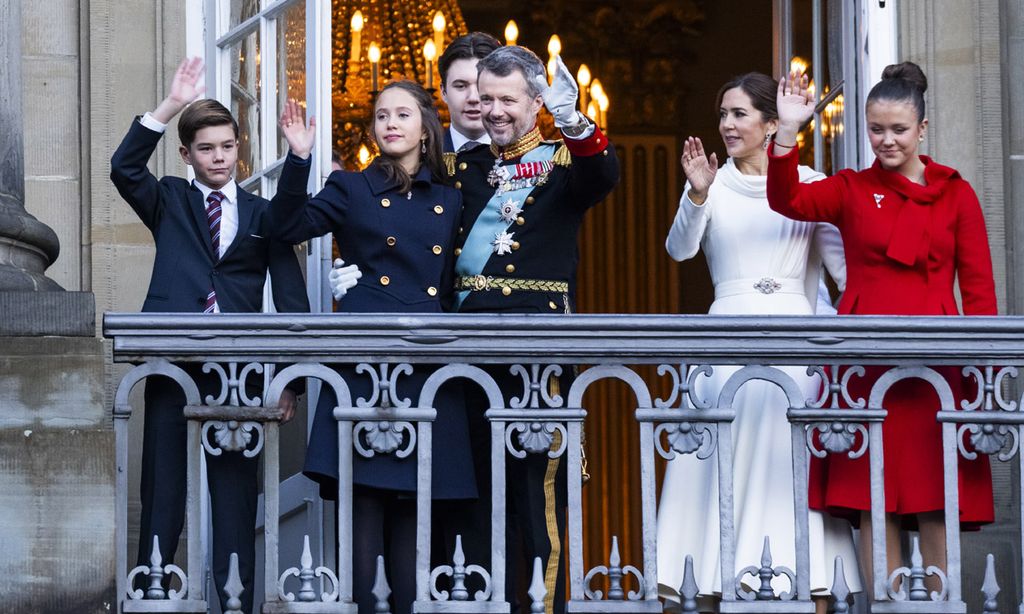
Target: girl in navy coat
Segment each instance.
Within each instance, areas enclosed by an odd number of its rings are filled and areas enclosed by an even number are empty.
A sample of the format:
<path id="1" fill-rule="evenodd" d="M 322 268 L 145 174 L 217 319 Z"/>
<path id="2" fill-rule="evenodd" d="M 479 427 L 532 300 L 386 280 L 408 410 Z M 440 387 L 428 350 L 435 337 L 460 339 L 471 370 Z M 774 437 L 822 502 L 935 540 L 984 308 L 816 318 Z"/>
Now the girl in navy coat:
<path id="1" fill-rule="evenodd" d="M 314 132 L 304 125 L 300 107 L 291 101 L 281 119 L 281 127 L 292 152 L 283 170 L 279 189 L 300 197 L 277 198 L 270 210 L 277 238 L 297 243 L 332 231 L 348 267 L 331 273 L 349 280 L 350 284 L 333 283 L 340 312 L 440 313 L 452 290 L 453 245 L 461 208 L 460 191 L 445 185 L 446 172 L 442 152 L 442 127 L 431 96 L 411 80 L 386 84 L 375 102 L 373 133 L 381 154 L 362 172 L 334 171 L 318 194 L 307 201 L 304 192 Z M 393 591 L 394 612 L 409 612 L 415 596 L 416 453 L 400 460 L 393 454 L 376 454 L 370 459 L 354 452 L 353 521 L 353 574 L 355 597 L 361 611 L 374 612 L 372 590 L 376 556 L 383 554 L 387 562 L 387 576 Z M 433 426 L 433 467 L 432 494 L 435 499 L 473 498 L 477 495 L 462 395 L 454 385 L 443 386 L 434 402 L 438 414 Z M 323 386 L 310 435 L 304 473 L 321 484 L 321 495 L 332 500 L 337 497 L 337 423 L 331 413 L 337 402 L 331 388 Z M 417 406 L 419 392 L 431 369 L 417 364 L 412 374 L 398 376 L 394 396 L 409 399 Z M 352 400 L 374 398 L 375 381 L 349 364 L 339 369 L 350 387 Z M 357 271 L 363 274 L 356 286 Z"/>

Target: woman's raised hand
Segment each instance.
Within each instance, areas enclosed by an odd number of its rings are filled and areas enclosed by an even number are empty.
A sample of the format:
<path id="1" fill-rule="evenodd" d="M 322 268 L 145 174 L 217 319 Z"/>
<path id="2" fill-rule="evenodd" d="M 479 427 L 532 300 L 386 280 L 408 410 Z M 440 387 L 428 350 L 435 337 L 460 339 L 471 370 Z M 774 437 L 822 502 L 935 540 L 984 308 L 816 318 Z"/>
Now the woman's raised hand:
<path id="1" fill-rule="evenodd" d="M 304 111 L 297 101 L 290 99 L 285 105 L 279 123 L 282 134 L 288 143 L 293 154 L 303 159 L 308 158 L 311 152 L 315 138 L 315 118 L 310 116 L 308 128 L 304 118 Z"/>
<path id="2" fill-rule="evenodd" d="M 701 205 L 706 199 L 708 190 L 715 178 L 718 168 L 717 155 L 713 152 L 710 157 L 705 154 L 701 140 L 695 137 L 688 137 L 683 146 L 684 151 L 680 161 L 686 177 L 690 184 L 689 197 L 694 204 Z"/>
<path id="3" fill-rule="evenodd" d="M 780 79 L 777 95 L 777 107 L 779 118 L 779 129 L 775 140 L 778 145 L 786 147 L 793 147 L 796 142 L 796 136 L 801 128 L 813 117 L 815 105 L 815 96 L 809 85 L 808 76 L 802 72 L 792 71 L 785 77 Z"/>

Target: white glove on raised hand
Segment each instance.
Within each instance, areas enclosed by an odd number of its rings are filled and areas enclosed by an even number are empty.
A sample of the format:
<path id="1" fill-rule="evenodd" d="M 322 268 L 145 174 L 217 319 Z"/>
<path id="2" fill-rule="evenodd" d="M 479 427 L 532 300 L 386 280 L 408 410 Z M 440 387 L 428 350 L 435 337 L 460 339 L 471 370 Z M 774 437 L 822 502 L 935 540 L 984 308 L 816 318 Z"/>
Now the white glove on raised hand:
<path id="1" fill-rule="evenodd" d="M 555 56 L 555 60 L 557 67 L 552 83 L 548 85 L 546 77 L 542 74 L 535 77 L 536 81 L 539 86 L 545 106 L 553 116 L 556 127 L 561 128 L 574 127 L 586 122 L 585 116 L 577 110 L 579 91 L 576 81 L 559 56 Z"/>
<path id="2" fill-rule="evenodd" d="M 346 295 L 348 290 L 357 285 L 357 280 L 361 278 L 362 274 L 357 265 L 344 266 L 344 261 L 341 259 L 334 259 L 333 267 L 328 276 L 329 285 L 335 300 L 340 300 Z"/>

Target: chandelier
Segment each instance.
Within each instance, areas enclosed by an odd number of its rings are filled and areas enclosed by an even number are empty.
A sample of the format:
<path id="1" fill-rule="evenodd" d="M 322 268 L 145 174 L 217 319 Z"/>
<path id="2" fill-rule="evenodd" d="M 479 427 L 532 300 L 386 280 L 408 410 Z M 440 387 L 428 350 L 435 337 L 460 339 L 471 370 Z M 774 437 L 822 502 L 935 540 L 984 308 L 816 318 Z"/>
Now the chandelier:
<path id="1" fill-rule="evenodd" d="M 332 112 L 334 149 L 344 167 L 353 170 L 364 168 L 376 151 L 370 128 L 372 107 L 377 91 L 390 80 L 409 79 L 421 83 L 431 94 L 435 94 L 439 80 L 436 63 L 446 44 L 468 31 L 456 0 L 333 0 Z M 446 105 L 438 105 L 443 121 L 448 121 Z"/>

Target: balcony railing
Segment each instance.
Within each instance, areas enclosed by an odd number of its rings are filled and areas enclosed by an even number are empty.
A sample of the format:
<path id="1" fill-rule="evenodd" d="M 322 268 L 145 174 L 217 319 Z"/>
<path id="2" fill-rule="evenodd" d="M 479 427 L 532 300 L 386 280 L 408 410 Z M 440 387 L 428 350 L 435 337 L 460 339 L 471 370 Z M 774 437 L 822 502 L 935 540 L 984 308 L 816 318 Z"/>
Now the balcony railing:
<path id="1" fill-rule="evenodd" d="M 265 612 L 352 612 L 352 457 L 367 450 L 354 444 L 360 429 L 384 420 L 409 422 L 418 462 L 416 612 L 509 612 L 504 583 L 505 453 L 562 455 L 568 465 L 568 612 L 660 612 L 656 544 L 656 456 L 717 452 L 720 501 L 723 612 L 813 613 L 809 582 L 807 468 L 811 454 L 866 454 L 870 458 L 873 578 L 867 580 L 873 612 L 967 612 L 966 600 L 982 603 L 984 613 L 1000 611 L 991 555 L 983 596 L 962 594 L 957 455 L 986 454 L 1000 462 L 1024 464 L 1018 445 L 1024 433 L 1022 405 L 1006 395 L 1024 362 L 1024 318 L 756 317 L 582 315 L 567 316 L 251 315 L 194 316 L 190 315 L 106 314 L 105 335 L 112 340 L 114 361 L 137 364 L 119 382 L 114 409 L 117 453 L 118 603 L 124 612 L 205 612 L 203 557 L 198 548 L 190 548 L 185 571 L 159 562 L 135 575 L 179 574 L 180 591 L 130 592 L 127 543 L 128 455 L 129 395 L 135 384 L 153 375 L 170 376 L 186 391 L 189 441 L 187 532 L 191 543 L 199 542 L 199 456 L 217 440 L 225 450 L 239 449 L 230 436 L 242 430 L 258 439 L 264 460 Z M 490 561 L 475 561 L 489 576 L 489 590 L 479 595 L 433 592 L 430 550 L 431 431 L 434 395 L 444 382 L 458 378 L 472 381 L 487 394 L 492 448 L 492 548 Z M 793 446 L 796 564 L 791 589 L 780 595 L 765 578 L 783 572 L 770 562 L 740 561 L 762 575 L 762 591 L 731 590 L 734 576 L 732 404 L 736 391 L 751 379 L 773 382 L 787 395 Z M 947 568 L 926 573 L 941 578 L 941 591 L 927 592 L 919 555 L 890 578 L 886 563 L 881 422 L 887 412 L 881 401 L 892 384 L 912 377 L 930 383 L 940 400 L 936 418 L 942 423 Z M 318 378 L 338 396 L 340 495 L 337 509 L 339 561 L 335 569 L 316 568 L 308 556 L 282 576 L 278 554 L 278 398 L 289 380 Z M 585 392 L 595 381 L 619 379 L 633 391 L 640 436 L 642 559 L 584 568 L 580 446 Z M 329 365 L 364 364 L 388 402 L 353 403 L 346 381 Z M 418 407 L 405 406 L 389 387 L 387 374 L 431 364 L 432 373 L 421 391 Z M 724 365 L 739 366 L 716 399 L 698 399 L 692 389 L 703 372 Z M 180 363 L 208 364 L 221 380 L 221 395 L 204 399 Z M 789 374 L 773 365 L 806 366 L 828 383 L 819 398 L 806 399 Z M 977 398 L 958 400 L 935 367 L 953 365 L 978 386 Z M 865 399 L 852 398 L 847 385 L 866 364 L 888 367 Z M 520 365 L 521 389 L 501 391 L 484 365 Z M 270 364 L 279 365 L 263 399 L 247 397 L 243 383 Z M 582 367 L 565 396 L 550 395 L 546 384 L 568 364 Z M 838 572 L 832 590 L 835 612 L 848 611 L 844 574 Z M 697 588 L 688 565 L 681 611 L 694 613 Z M 547 438 L 541 445 L 525 445 L 517 435 L 535 424 Z M 543 611 L 543 590 L 534 583 L 532 611 Z M 609 591 L 591 590 L 590 580 L 606 574 Z M 645 381 L 643 365 L 657 365 L 659 382 Z M 818 446 L 813 432 L 836 433 L 829 446 Z M 856 572 L 857 561 L 837 561 L 847 576 Z M 655 398 L 666 377 L 671 381 L 671 395 Z M 1020 471 L 1012 488 L 1020 497 Z M 1018 570 L 1022 561 L 999 561 Z"/>

